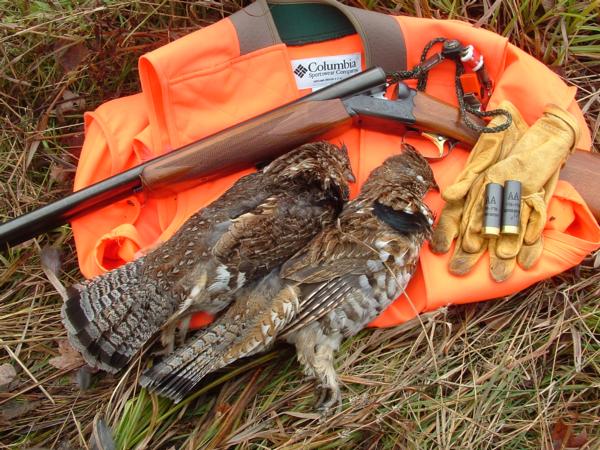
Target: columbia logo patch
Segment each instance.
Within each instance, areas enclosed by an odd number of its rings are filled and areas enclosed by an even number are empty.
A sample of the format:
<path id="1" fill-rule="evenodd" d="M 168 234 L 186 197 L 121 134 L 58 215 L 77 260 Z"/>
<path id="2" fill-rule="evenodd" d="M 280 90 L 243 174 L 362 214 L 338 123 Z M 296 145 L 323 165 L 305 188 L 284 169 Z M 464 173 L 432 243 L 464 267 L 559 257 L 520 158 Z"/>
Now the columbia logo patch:
<path id="1" fill-rule="evenodd" d="M 313 92 L 357 73 L 361 71 L 361 54 L 358 53 L 330 56 L 320 56 L 309 58 L 297 59 L 291 61 L 291 69 L 297 85 L 298 89 L 311 89 Z"/>
<path id="2" fill-rule="evenodd" d="M 299 64 L 294 71 L 294 72 L 298 77 L 302 78 L 308 71 L 308 69 L 301 64 Z"/>

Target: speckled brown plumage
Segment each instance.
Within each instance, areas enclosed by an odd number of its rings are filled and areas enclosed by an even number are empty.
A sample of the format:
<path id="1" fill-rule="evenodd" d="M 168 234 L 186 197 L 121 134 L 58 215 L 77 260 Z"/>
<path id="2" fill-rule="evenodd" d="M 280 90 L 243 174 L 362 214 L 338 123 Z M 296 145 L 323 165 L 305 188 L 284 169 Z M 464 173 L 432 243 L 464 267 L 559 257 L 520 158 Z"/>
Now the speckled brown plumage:
<path id="1" fill-rule="evenodd" d="M 340 401 L 340 392 L 333 364 L 333 356 L 343 339 L 360 331 L 402 293 L 415 270 L 421 245 L 430 237 L 433 216 L 422 200 L 427 191 L 436 186 L 430 166 L 412 147 L 406 146 L 401 154 L 390 158 L 370 175 L 357 198 L 347 204 L 336 222 L 317 235 L 308 246 L 255 285 L 240 292 L 234 304 L 213 325 L 199 332 L 189 345 L 180 349 L 143 375 L 142 384 L 176 401 L 193 391 L 203 377 L 235 360 L 265 350 L 277 339 L 283 339 L 296 346 L 298 358 L 308 375 L 317 377 L 322 394 L 318 404 L 325 411 Z"/>
<path id="2" fill-rule="evenodd" d="M 228 305 L 234 292 L 256 279 L 263 277 L 305 245 L 325 225 L 331 223 L 348 197 L 347 180 L 353 179 L 346 150 L 325 142 L 304 145 L 275 160 L 261 171 L 241 178 L 217 200 L 189 218 L 172 238 L 146 255 L 113 271 L 87 282 L 63 305 L 63 319 L 70 341 L 83 355 L 89 365 L 113 372 L 122 368 L 146 342 L 162 328 L 165 338 L 171 337 L 174 325 L 194 311 L 218 312 Z"/>

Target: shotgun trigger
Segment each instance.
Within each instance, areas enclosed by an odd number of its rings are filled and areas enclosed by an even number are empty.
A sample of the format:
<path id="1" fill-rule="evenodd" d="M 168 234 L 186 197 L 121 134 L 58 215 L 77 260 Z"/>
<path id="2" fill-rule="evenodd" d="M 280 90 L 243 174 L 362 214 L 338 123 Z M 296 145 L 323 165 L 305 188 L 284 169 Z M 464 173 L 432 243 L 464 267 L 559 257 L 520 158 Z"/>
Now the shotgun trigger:
<path id="1" fill-rule="evenodd" d="M 442 135 L 431 132 L 426 132 L 424 131 L 420 133 L 424 137 L 428 139 L 435 145 L 438 150 L 439 155 L 437 159 L 445 158 L 453 149 L 457 142 L 453 139 L 448 138 Z M 446 153 L 444 148 L 447 143 L 448 150 Z"/>

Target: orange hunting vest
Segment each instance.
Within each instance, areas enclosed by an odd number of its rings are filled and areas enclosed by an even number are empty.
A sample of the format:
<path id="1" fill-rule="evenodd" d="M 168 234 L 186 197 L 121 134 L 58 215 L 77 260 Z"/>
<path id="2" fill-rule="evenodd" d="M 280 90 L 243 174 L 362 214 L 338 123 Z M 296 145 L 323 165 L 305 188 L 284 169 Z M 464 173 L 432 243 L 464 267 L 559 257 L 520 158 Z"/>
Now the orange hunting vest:
<path id="1" fill-rule="evenodd" d="M 86 137 L 75 179 L 75 191 L 162 154 L 308 94 L 332 75 L 334 81 L 355 71 L 378 65 L 389 71 L 411 68 L 418 62 L 422 49 L 431 39 L 439 36 L 474 44 L 483 56 L 495 89 L 487 108 L 494 108 L 505 98 L 512 102 L 530 125 L 540 116 L 545 105 L 551 102 L 569 110 L 580 121 L 582 132 L 577 148 L 590 150 L 590 134 L 574 97 L 576 92 L 540 62 L 509 43 L 506 38 L 463 22 L 391 16 L 349 7 L 330 0 L 261 0 L 228 17 L 140 57 L 139 64 L 142 93 L 105 103 L 85 116 Z M 560 181 L 549 206 L 549 221 L 544 232 L 544 253 L 538 264 L 528 272 L 518 268 L 506 282 L 496 284 L 489 275 L 489 262 L 485 256 L 468 276 L 455 277 L 446 270 L 450 255 L 433 255 L 425 243 L 421 253 L 420 266 L 406 291 L 371 325 L 392 326 L 445 305 L 473 302 L 508 295 L 579 264 L 585 256 L 600 246 L 600 229 L 582 199 L 570 184 Z M 122 265 L 168 239 L 191 214 L 219 197 L 237 178 L 254 170 L 250 168 L 166 198 L 151 198 L 139 193 L 72 222 L 80 268 L 85 277 L 92 277 Z M 432 144 L 412 131 L 403 135 L 356 127 L 342 133 L 333 131 L 326 136 L 332 143 L 347 145 L 357 182 L 350 188 L 355 196 L 371 170 L 400 149 L 403 138 L 425 153 L 432 151 Z M 431 70 L 426 92 L 456 105 L 453 62 L 446 61 Z M 466 161 L 468 150 L 457 148 L 449 157 L 431 164 L 441 189 L 451 184 Z M 438 193 L 430 193 L 425 201 L 439 215 L 443 202 Z M 206 318 L 196 316 L 196 326 Z"/>

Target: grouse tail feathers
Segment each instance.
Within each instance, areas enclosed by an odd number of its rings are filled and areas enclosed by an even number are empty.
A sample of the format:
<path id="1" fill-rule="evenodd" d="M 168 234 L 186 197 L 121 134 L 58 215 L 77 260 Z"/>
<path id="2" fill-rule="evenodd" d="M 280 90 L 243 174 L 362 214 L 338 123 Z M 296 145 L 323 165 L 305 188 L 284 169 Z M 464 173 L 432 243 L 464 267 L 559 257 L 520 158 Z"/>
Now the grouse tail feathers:
<path id="1" fill-rule="evenodd" d="M 126 365 L 143 345 L 158 331 L 161 323 L 172 314 L 173 306 L 168 302 L 162 301 L 155 282 L 143 278 L 143 258 L 141 258 L 87 282 L 80 289 L 71 289 L 71 295 L 63 305 L 61 313 L 70 343 L 79 351 L 89 365 L 110 372 L 115 373 Z"/>

